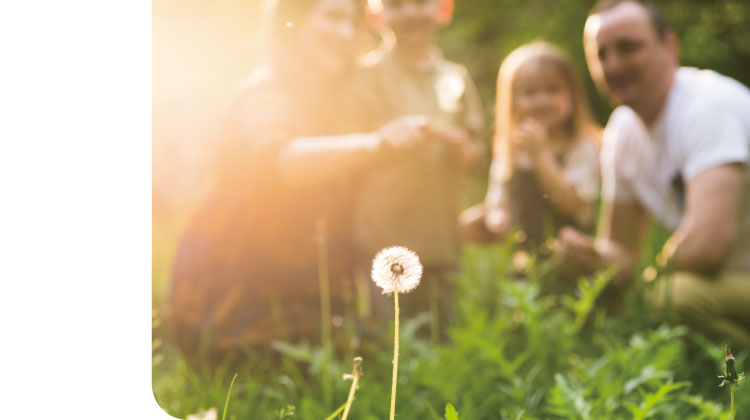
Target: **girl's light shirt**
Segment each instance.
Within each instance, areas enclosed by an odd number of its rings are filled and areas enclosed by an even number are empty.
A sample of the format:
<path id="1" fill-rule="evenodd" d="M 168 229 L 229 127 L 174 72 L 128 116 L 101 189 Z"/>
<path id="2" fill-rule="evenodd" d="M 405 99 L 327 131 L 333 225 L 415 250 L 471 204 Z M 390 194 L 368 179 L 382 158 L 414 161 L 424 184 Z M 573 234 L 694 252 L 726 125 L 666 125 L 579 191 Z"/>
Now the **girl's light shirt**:
<path id="1" fill-rule="evenodd" d="M 592 202 L 598 199 L 600 180 L 599 165 L 599 152 L 596 144 L 592 138 L 581 138 L 562 156 L 562 171 L 563 179 L 572 185 L 578 197 L 587 202 Z M 491 182 L 492 186 L 489 190 L 484 204 L 491 206 L 506 202 L 513 198 L 503 194 L 501 182 L 496 181 L 503 179 L 504 169 L 503 160 L 495 158 L 490 169 L 490 176 L 495 182 Z M 516 168 L 524 170 L 532 170 L 534 166 L 532 158 L 521 151 L 516 158 Z"/>

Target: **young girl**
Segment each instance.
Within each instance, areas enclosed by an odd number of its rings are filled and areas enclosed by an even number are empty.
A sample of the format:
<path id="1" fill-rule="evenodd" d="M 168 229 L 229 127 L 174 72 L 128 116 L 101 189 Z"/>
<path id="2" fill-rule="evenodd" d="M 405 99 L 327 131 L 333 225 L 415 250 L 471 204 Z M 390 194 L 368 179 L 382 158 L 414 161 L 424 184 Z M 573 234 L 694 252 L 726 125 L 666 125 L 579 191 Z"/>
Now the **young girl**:
<path id="1" fill-rule="evenodd" d="M 580 83 L 568 58 L 554 46 L 543 42 L 536 42 L 518 47 L 503 62 L 498 75 L 494 156 L 490 172 L 488 192 L 484 203 L 466 210 L 461 216 L 461 224 L 466 235 L 471 239 L 487 242 L 503 240 L 514 227 L 520 228 L 519 242 L 529 250 L 540 251 L 539 247 L 563 225 L 570 224 L 586 229 L 592 222 L 599 184 L 599 172 L 597 139 L 599 130 L 591 118 L 589 106 Z"/>

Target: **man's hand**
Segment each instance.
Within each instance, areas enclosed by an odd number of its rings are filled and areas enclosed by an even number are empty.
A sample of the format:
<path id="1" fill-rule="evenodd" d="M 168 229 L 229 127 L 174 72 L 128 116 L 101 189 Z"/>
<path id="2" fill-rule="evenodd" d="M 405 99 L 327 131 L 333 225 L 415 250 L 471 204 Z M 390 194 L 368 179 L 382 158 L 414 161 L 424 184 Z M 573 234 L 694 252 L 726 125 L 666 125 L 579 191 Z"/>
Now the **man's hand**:
<path id="1" fill-rule="evenodd" d="M 574 276 L 588 275 L 592 274 L 597 270 L 599 262 L 599 256 L 596 250 L 594 237 L 584 234 L 573 228 L 565 226 L 560 231 L 558 241 L 558 255 L 559 267 L 562 272 L 569 275 Z"/>
<path id="2" fill-rule="evenodd" d="M 558 262 L 561 272 L 573 276 L 585 276 L 594 274 L 597 270 L 612 267 L 616 269 L 613 284 L 624 288 L 631 284 L 633 277 L 633 270 L 637 262 L 637 257 L 623 245 L 608 238 L 594 238 L 569 227 L 564 227 L 560 230 L 558 245 Z"/>

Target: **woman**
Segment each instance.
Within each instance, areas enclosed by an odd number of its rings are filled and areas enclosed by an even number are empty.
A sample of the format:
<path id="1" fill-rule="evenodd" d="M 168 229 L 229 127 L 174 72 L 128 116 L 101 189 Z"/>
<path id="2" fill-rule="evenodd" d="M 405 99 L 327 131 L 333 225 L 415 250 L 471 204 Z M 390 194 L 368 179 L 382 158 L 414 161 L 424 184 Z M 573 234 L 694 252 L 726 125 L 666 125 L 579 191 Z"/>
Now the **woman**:
<path id="1" fill-rule="evenodd" d="M 339 123 L 346 81 L 353 71 L 360 13 L 355 0 L 278 0 L 268 16 L 268 65 L 253 73 L 238 93 L 229 110 L 222 130 L 215 188 L 191 220 L 178 247 L 169 294 L 171 327 L 176 341 L 187 355 L 195 355 L 203 344 L 214 355 L 223 355 L 232 350 L 263 345 L 276 338 L 288 339 L 313 336 L 319 325 L 316 234 L 316 225 L 325 226 L 333 291 L 337 290 L 346 271 L 346 184 L 328 175 L 315 178 L 315 165 L 306 165 L 310 148 L 334 140 L 356 146 L 377 140 L 373 137 L 331 136 L 346 131 Z M 356 164 L 358 146 L 347 152 Z M 337 158 L 334 147 L 329 147 L 328 158 Z M 342 301 L 336 298 L 333 305 L 338 306 Z"/>

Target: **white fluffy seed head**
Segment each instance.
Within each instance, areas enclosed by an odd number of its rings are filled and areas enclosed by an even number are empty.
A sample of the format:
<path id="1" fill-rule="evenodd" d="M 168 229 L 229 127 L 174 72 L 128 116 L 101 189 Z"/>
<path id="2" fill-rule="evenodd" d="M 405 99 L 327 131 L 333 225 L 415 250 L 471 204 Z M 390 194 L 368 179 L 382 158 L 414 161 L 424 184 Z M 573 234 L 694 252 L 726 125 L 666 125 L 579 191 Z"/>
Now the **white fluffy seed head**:
<path id="1" fill-rule="evenodd" d="M 382 289 L 384 293 L 392 293 L 395 291 L 399 293 L 405 293 L 414 289 L 418 286 L 422 276 L 422 265 L 416 253 L 404 247 L 396 246 L 383 249 L 376 256 L 373 261 L 372 272 L 372 278 L 376 285 Z"/>

